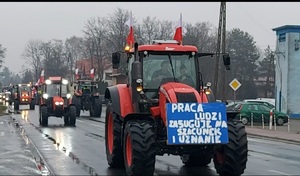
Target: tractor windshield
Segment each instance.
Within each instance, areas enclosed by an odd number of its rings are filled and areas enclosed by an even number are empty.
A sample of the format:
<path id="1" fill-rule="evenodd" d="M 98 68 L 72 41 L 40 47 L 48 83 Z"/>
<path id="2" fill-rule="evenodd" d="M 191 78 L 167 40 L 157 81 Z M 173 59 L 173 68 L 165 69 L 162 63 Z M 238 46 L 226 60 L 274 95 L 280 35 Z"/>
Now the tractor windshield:
<path id="1" fill-rule="evenodd" d="M 19 90 L 22 92 L 30 92 L 31 90 L 31 88 L 30 87 L 26 85 L 27 86 L 20 86 Z"/>
<path id="2" fill-rule="evenodd" d="M 160 55 L 154 54 L 150 54 L 143 59 L 143 84 L 144 90 L 157 90 L 162 83 L 175 81 L 173 80 L 175 75 L 176 82 L 180 82 L 191 86 L 196 88 L 196 80 L 195 61 L 194 57 L 192 57 L 187 53 L 181 54 L 176 53 L 171 53 L 161 54 Z M 174 71 L 174 77 L 172 72 L 172 65 Z M 170 62 L 171 59 L 172 64 Z"/>
<path id="3" fill-rule="evenodd" d="M 67 93 L 68 93 L 67 86 L 68 85 L 61 84 L 63 85 L 57 84 L 49 84 L 48 86 L 47 84 L 46 90 L 49 97 L 58 96 L 60 96 L 60 87 L 61 89 L 61 95 L 62 97 L 66 97 Z"/>

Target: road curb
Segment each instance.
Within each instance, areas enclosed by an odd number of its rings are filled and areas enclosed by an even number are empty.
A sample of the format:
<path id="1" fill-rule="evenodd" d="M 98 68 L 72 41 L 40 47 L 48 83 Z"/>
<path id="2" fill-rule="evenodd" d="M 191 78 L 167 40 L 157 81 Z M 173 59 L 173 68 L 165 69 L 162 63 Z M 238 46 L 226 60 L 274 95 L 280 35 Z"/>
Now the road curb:
<path id="1" fill-rule="evenodd" d="M 49 175 L 54 176 L 56 175 L 52 169 L 50 169 L 49 165 L 46 163 L 44 158 L 41 153 L 28 136 L 25 129 L 21 126 L 17 120 L 11 115 L 10 118 L 14 119 L 13 120 L 15 125 L 14 126 L 17 131 L 19 131 L 27 146 L 29 146 L 31 153 L 36 163 L 37 169 L 39 169 L 40 170 L 42 175 Z"/>
<path id="2" fill-rule="evenodd" d="M 277 141 L 286 143 L 295 144 L 300 144 L 300 141 L 293 140 L 280 138 L 276 137 L 265 136 L 256 134 L 247 133 L 247 136 L 250 137 L 262 139 L 267 139 L 273 141 Z"/>

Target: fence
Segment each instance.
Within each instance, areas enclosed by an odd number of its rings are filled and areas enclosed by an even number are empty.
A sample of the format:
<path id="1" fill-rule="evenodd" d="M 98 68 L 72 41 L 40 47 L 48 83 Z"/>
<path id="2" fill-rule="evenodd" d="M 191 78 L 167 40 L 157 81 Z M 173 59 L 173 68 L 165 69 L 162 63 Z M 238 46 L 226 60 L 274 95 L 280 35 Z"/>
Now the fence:
<path id="1" fill-rule="evenodd" d="M 239 120 L 243 122 L 245 126 L 246 125 L 250 125 L 251 127 L 258 126 L 262 128 L 263 129 L 274 130 L 278 130 L 277 122 L 276 119 L 276 115 L 271 112 L 270 111 L 270 115 L 268 118 L 266 115 L 262 114 L 261 113 L 260 118 L 259 120 L 257 113 L 255 119 L 253 113 L 251 113 L 250 118 L 244 119 L 247 117 L 242 117 L 242 114 L 239 114 Z M 285 126 L 287 126 L 287 131 L 290 132 L 290 118 L 288 115 L 287 123 L 284 123 Z M 249 122 L 250 119 L 250 124 Z"/>

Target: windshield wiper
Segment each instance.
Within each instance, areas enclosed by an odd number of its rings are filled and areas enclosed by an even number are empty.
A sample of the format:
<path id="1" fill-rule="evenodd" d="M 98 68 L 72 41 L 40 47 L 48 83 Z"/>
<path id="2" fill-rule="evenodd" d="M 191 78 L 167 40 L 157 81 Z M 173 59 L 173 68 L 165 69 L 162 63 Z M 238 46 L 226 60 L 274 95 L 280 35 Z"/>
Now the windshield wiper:
<path id="1" fill-rule="evenodd" d="M 173 66 L 171 58 L 171 54 L 169 52 L 168 56 L 172 70 L 172 71 L 174 82 L 177 82 L 177 80 L 176 80 Z"/>

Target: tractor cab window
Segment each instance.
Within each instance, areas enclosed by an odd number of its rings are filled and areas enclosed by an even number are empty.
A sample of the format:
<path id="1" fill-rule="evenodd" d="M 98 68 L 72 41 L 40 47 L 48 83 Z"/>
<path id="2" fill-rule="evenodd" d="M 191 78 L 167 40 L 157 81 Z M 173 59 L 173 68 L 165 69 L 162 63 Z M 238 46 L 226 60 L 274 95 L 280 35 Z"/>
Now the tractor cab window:
<path id="1" fill-rule="evenodd" d="M 174 54 L 167 55 L 169 54 L 150 54 L 143 59 L 143 85 L 146 95 L 148 91 L 149 92 L 155 92 L 161 84 L 168 82 L 172 82 L 174 81 L 182 83 L 187 84 L 195 88 L 196 88 L 196 78 L 195 63 L 195 59 L 188 54 Z"/>
<path id="2" fill-rule="evenodd" d="M 171 55 L 172 66 L 171 64 L 168 55 L 148 55 L 150 56 L 144 58 L 143 63 L 143 70 L 144 89 L 156 89 L 161 85 L 161 81 L 165 80 L 174 81 L 174 77 L 177 82 L 188 84 L 193 87 L 196 87 L 195 82 L 196 78 L 195 65 L 195 60 L 187 55 Z M 191 80 L 187 81 L 185 78 L 189 78 Z M 173 66 L 173 70 L 172 72 L 172 68 Z M 173 72 L 174 70 L 174 74 L 173 76 Z"/>
<path id="3" fill-rule="evenodd" d="M 30 88 L 31 87 L 25 86 L 20 86 L 19 90 L 22 92 L 26 92 L 24 91 L 28 92 L 31 91 Z"/>
<path id="4" fill-rule="evenodd" d="M 60 96 L 60 88 L 61 90 L 61 95 L 62 97 L 66 97 L 67 93 L 67 85 L 61 85 L 60 87 L 60 84 L 51 84 L 47 85 L 47 93 L 49 97 L 58 96 Z"/>

